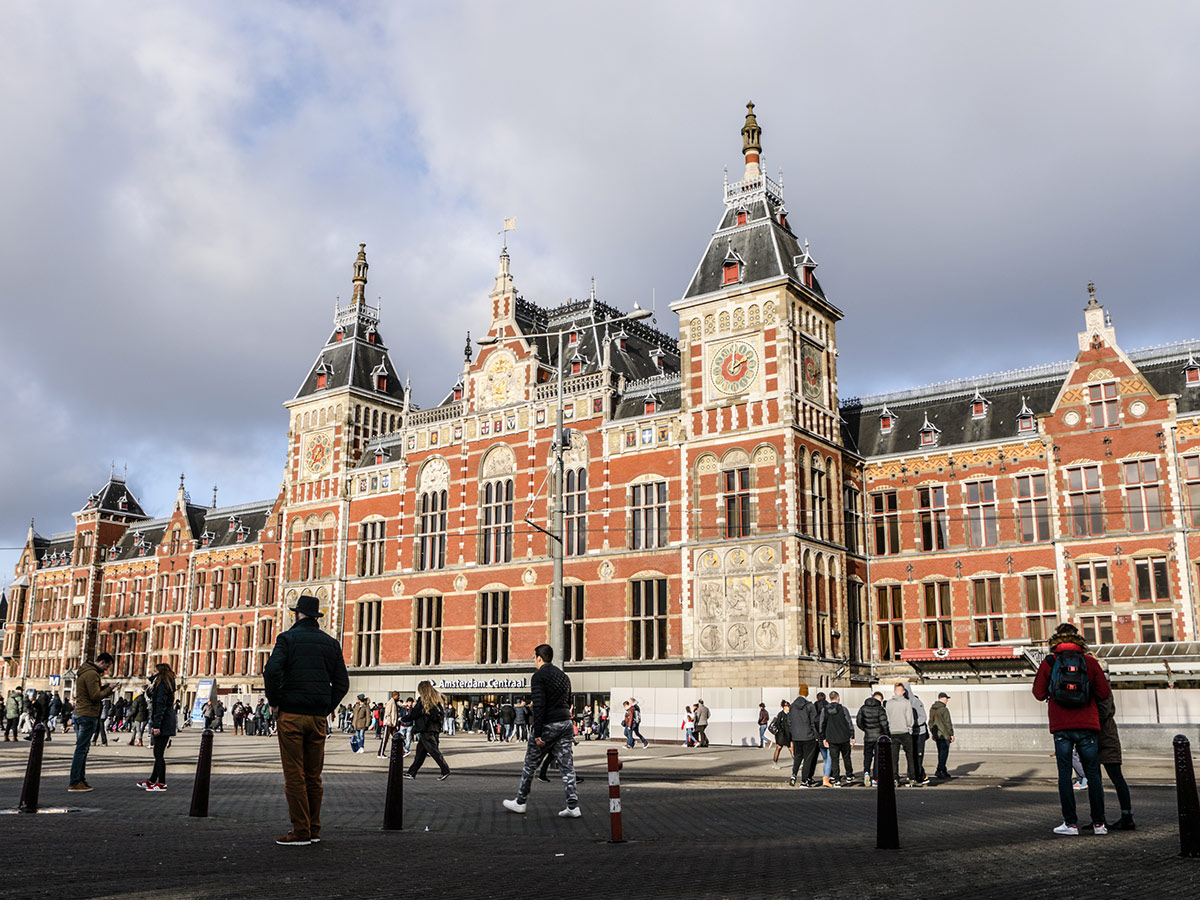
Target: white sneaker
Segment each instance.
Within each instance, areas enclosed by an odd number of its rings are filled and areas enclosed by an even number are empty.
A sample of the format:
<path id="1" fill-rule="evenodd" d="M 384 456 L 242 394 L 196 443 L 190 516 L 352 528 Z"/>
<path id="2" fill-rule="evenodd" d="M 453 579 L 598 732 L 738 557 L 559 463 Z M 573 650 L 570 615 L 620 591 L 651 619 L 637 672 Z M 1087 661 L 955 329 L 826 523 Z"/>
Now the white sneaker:
<path id="1" fill-rule="evenodd" d="M 1096 835 L 1104 835 L 1108 834 L 1108 829 L 1106 824 L 1097 824 L 1093 826 L 1093 833 Z"/>
<path id="2" fill-rule="evenodd" d="M 1054 828 L 1053 831 L 1055 834 L 1069 836 L 1079 836 L 1079 830 L 1077 825 L 1069 825 L 1064 822 L 1064 823 Z"/>
<path id="3" fill-rule="evenodd" d="M 520 814 L 526 814 L 526 803 L 520 803 L 514 799 L 505 799 L 502 804 L 504 808 L 512 812 Z"/>
<path id="4" fill-rule="evenodd" d="M 558 813 L 559 817 L 568 818 L 577 818 L 581 817 L 581 810 L 577 807 L 575 808 L 565 808 Z"/>

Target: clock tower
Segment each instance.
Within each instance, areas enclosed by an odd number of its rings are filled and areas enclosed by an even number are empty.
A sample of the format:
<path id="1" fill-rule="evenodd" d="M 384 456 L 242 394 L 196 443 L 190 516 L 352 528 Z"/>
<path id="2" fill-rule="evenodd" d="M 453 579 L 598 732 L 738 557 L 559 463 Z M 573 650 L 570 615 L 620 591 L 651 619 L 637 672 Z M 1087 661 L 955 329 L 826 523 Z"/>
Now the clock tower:
<path id="1" fill-rule="evenodd" d="M 695 659 L 695 684 L 730 685 L 747 676 L 756 684 L 820 683 L 851 656 L 840 629 L 859 613 L 847 610 L 844 502 L 854 502 L 857 465 L 843 453 L 836 378 L 836 324 L 843 316 L 822 291 L 809 245 L 794 234 L 781 183 L 767 176 L 762 165 L 762 133 L 751 102 L 742 131 L 744 170 L 737 182 L 724 181 L 722 215 L 682 297 L 671 305 L 680 318 L 683 421 L 688 433 L 687 459 L 688 497 L 684 643 Z"/>
<path id="2" fill-rule="evenodd" d="M 348 306 L 335 305 L 333 329 L 293 399 L 284 404 L 289 411 L 289 450 L 284 486 L 286 505 L 282 526 L 284 602 L 289 606 L 301 592 L 317 596 L 326 615 L 321 624 L 335 633 L 340 621 L 338 587 L 345 573 L 346 559 L 342 549 L 347 538 L 347 474 L 375 439 L 400 427 L 406 391 L 397 374 L 379 329 L 380 309 L 367 304 L 365 296 L 368 266 L 363 243 L 353 265 L 352 296 Z"/>

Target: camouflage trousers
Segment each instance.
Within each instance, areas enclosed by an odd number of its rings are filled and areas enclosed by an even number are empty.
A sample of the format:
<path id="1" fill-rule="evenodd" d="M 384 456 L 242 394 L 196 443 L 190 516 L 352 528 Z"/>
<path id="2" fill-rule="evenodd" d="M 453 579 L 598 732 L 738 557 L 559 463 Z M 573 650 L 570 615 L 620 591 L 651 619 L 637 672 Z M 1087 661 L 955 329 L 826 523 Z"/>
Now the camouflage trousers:
<path id="1" fill-rule="evenodd" d="M 561 773 L 568 808 L 578 807 L 577 783 L 573 760 L 573 749 L 574 731 L 572 721 L 562 721 L 544 725 L 542 732 L 543 747 L 538 746 L 534 738 L 530 735 L 523 764 L 520 786 L 516 799 L 520 803 L 524 803 L 529 795 L 534 777 L 546 754 L 552 755 Z"/>

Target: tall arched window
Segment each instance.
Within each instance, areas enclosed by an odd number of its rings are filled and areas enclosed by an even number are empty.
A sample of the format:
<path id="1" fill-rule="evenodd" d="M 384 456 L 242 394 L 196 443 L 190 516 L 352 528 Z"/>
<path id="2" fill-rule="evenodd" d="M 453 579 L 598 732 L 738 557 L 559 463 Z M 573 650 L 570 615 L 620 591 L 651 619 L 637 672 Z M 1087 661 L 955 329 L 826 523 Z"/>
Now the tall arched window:
<path id="1" fill-rule="evenodd" d="M 812 536 L 819 539 L 827 539 L 828 519 L 827 505 L 828 493 L 828 486 L 826 474 L 821 468 L 820 458 L 814 454 L 812 458 L 811 473 L 812 525 Z"/>
<path id="2" fill-rule="evenodd" d="M 564 549 L 566 556 L 581 555 L 587 550 L 587 468 L 569 469 L 565 474 L 564 509 Z"/>
<path id="3" fill-rule="evenodd" d="M 510 477 L 490 481 L 485 484 L 483 492 L 482 527 L 481 539 L 482 549 L 482 557 L 481 562 L 485 564 L 510 562 L 512 557 L 514 479 Z"/>
<path id="4" fill-rule="evenodd" d="M 444 568 L 445 563 L 447 520 L 447 507 L 448 493 L 446 489 L 424 491 L 419 498 L 417 561 L 417 569 L 425 571 Z"/>

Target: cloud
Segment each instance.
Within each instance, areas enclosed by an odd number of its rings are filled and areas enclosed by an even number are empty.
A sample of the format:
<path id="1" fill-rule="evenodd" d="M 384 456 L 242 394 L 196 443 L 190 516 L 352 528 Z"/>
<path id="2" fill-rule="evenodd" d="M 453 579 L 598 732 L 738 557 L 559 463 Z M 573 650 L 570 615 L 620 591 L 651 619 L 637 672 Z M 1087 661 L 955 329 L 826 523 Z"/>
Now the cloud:
<path id="1" fill-rule="evenodd" d="M 769 172 L 783 167 L 792 224 L 811 240 L 823 285 L 842 309 L 840 383 L 846 395 L 1070 357 L 1088 279 L 1095 279 L 1126 347 L 1193 335 L 1200 135 L 1192 88 L 1200 79 L 1200 13 L 1184 6 L 1133 10 L 1118 4 L 742 4 L 697 3 L 348 5 L 281 3 L 144 6 L 117 2 L 49 13 L 41 3 L 4 5 L 0 92 L 8 139 L 0 144 L 0 287 L 5 327 L 0 414 L 10 426 L 0 480 L 0 547 L 21 543 L 30 515 L 57 531 L 117 460 L 152 513 L 167 509 L 180 470 L 198 497 L 217 481 L 223 503 L 274 495 L 282 472 L 286 418 L 283 410 L 327 333 L 335 295 L 345 298 L 358 241 L 368 243 L 372 298 L 383 295 L 383 334 L 422 404 L 435 402 L 455 379 L 466 329 L 483 330 L 502 218 L 518 217 L 510 243 L 517 287 L 543 305 L 582 295 L 594 274 L 602 297 L 623 307 L 655 299 L 662 328 L 676 326 L 666 305 L 682 292 L 717 218 L 723 166 L 738 174 L 742 104 L 756 100 Z M 0 550 L 0 570 L 9 573 L 15 553 Z"/>

